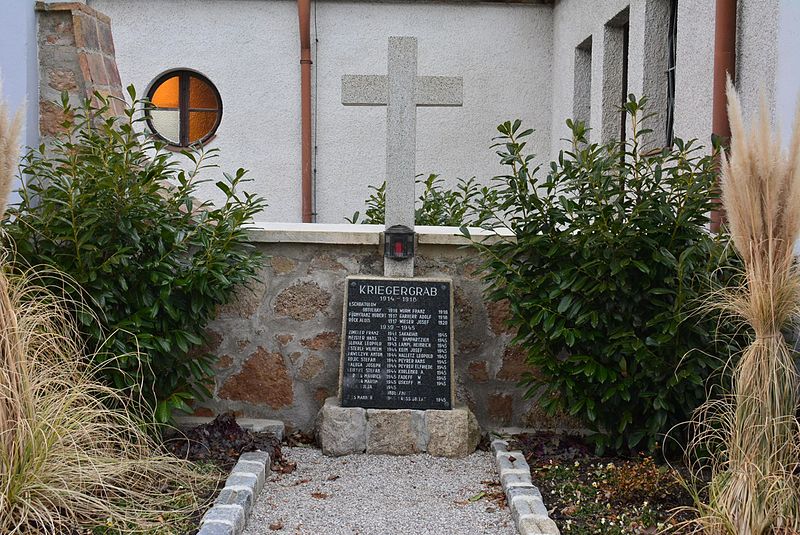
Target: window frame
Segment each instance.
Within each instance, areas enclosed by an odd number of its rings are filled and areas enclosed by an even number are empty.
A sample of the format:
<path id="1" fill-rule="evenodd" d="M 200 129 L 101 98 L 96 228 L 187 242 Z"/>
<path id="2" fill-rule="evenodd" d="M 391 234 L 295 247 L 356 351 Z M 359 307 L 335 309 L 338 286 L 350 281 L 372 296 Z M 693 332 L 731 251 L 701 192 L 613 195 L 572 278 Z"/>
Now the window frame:
<path id="1" fill-rule="evenodd" d="M 149 87 L 147 93 L 148 104 L 145 115 L 146 122 L 151 134 L 171 147 L 184 148 L 198 144 L 205 144 L 215 137 L 223 115 L 223 103 L 217 87 L 212 83 L 208 77 L 194 70 L 182 68 L 178 68 L 167 71 L 156 77 Z M 177 110 L 179 114 L 179 138 L 178 142 L 166 138 L 154 127 L 150 111 L 155 109 L 166 110 Z M 190 77 L 196 78 L 207 85 L 212 90 L 218 104 L 218 108 L 189 108 Z M 190 112 L 216 112 L 216 119 L 214 124 L 207 134 L 193 142 L 189 142 L 189 120 Z M 155 93 L 162 84 L 176 75 L 178 79 L 178 107 L 157 107 L 152 104 L 152 99 Z"/>
<path id="2" fill-rule="evenodd" d="M 674 131 L 676 91 L 677 51 L 678 25 L 678 0 L 670 0 L 670 12 L 668 34 L 668 64 L 666 73 L 667 93 L 666 128 L 666 140 L 667 146 L 672 146 L 675 139 Z"/>

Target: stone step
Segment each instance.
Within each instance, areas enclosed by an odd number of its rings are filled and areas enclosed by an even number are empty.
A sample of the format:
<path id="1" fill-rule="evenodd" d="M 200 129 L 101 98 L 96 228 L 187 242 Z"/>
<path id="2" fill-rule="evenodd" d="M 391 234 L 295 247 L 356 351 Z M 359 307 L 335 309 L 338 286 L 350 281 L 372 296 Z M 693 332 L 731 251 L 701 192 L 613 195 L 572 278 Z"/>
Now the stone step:
<path id="1" fill-rule="evenodd" d="M 285 432 L 285 426 L 283 422 L 279 420 L 256 418 L 237 418 L 236 420 L 239 426 L 252 432 L 269 432 L 277 436 L 279 440 L 283 439 Z M 174 418 L 178 429 L 187 430 L 197 426 L 209 423 L 214 419 L 213 417 L 193 416 L 187 416 L 181 415 Z"/>

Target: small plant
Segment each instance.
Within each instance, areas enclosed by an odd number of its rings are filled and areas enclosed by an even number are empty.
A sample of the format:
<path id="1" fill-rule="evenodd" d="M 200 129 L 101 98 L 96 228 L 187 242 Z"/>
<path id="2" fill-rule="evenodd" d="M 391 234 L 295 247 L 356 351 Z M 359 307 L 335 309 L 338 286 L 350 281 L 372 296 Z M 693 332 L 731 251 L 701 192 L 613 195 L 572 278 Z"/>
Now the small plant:
<path id="1" fill-rule="evenodd" d="M 423 191 L 419 198 L 415 212 L 415 225 L 444 226 L 478 225 L 490 217 L 491 213 L 486 208 L 497 193 L 485 186 L 479 186 L 474 177 L 466 180 L 459 178 L 456 189 L 443 189 L 444 180 L 434 173 L 426 179 L 415 182 L 423 185 Z M 386 183 L 384 182 L 380 187 L 368 186 L 374 191 L 366 201 L 365 218 L 359 222 L 360 212 L 355 212 L 352 218 L 345 218 L 350 224 L 385 224 L 385 195 Z"/>
<path id="2" fill-rule="evenodd" d="M 187 410 L 189 401 L 209 395 L 205 383 L 212 372 L 213 356 L 198 350 L 204 343 L 205 327 L 219 306 L 229 300 L 237 288 L 253 279 L 262 261 L 247 240 L 246 225 L 265 205 L 263 199 L 237 190 L 246 181 L 244 169 L 215 182 L 226 198 L 217 208 L 194 197 L 202 171 L 212 167 L 208 158 L 214 155 L 197 148 L 182 153 L 194 166 L 185 172 L 165 144 L 148 136 L 142 129 L 139 108 L 147 103 L 137 101 L 132 87 L 128 89 L 133 103 L 120 118 L 107 113 L 109 101 L 97 95 L 81 109 L 69 106 L 66 94 L 62 100 L 64 114 L 63 131 L 49 146 L 29 151 L 21 166 L 26 178 L 19 205 L 9 210 L 6 219 L 7 243 L 13 243 L 21 260 L 28 265 L 49 265 L 71 276 L 78 284 L 67 289 L 74 302 L 89 298 L 99 322 L 79 309 L 74 310 L 90 342 L 101 350 L 93 354 L 108 384 L 144 397 L 160 422 L 169 420 L 174 409 Z M 105 355 L 124 355 L 104 364 Z"/>
<path id="3" fill-rule="evenodd" d="M 566 121 L 572 132 L 572 148 L 561 152 L 540 180 L 532 155 L 523 152 L 532 130 L 521 130 L 521 121 L 500 124 L 496 147 L 508 174 L 497 178 L 496 218 L 486 226 L 506 225 L 515 238 L 487 244 L 474 241 L 485 260 L 483 267 L 490 300 L 508 299 L 511 304 L 510 324 L 518 330 L 516 341 L 525 349 L 531 370 L 522 381 L 528 396 L 537 396 L 548 412 L 564 411 L 581 418 L 590 429 L 599 452 L 608 447 L 621 452 L 655 451 L 668 430 L 688 417 L 706 398 L 705 383 L 719 367 L 719 359 L 712 356 L 718 316 L 695 314 L 698 303 L 715 284 L 724 284 L 733 271 L 722 238 L 706 232 L 715 178 L 713 162 L 695 143 L 677 140 L 673 148 L 647 152 L 641 145 L 644 100 L 631 97 L 624 106 L 632 121 L 633 139 L 603 146 L 587 143 L 584 125 Z"/>
<path id="4" fill-rule="evenodd" d="M 750 129 L 745 127 L 737 94 L 729 80 L 728 97 L 732 134 L 730 156 L 723 155 L 722 197 L 735 247 L 743 261 L 745 276 L 741 285 L 733 286 L 718 294 L 720 307 L 740 319 L 751 340 L 733 367 L 730 395 L 709 402 L 697 413 L 694 421 L 698 431 L 690 449 L 699 473 L 692 485 L 697 492 L 697 531 L 712 534 L 746 534 L 758 535 L 800 533 L 800 387 L 795 352 L 789 347 L 784 334 L 790 327 L 795 333 L 800 312 L 800 277 L 795 249 L 800 233 L 800 115 L 795 119 L 793 138 L 787 152 L 782 149 L 780 138 L 772 134 L 768 109 L 763 101 L 760 115 Z"/>

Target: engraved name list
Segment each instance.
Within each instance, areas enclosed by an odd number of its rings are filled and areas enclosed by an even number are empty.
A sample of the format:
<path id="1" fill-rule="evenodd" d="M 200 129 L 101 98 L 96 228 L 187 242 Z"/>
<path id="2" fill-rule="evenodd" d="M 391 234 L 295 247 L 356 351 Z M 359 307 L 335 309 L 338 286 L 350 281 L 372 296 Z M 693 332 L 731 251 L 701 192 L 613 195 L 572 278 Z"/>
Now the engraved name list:
<path id="1" fill-rule="evenodd" d="M 348 279 L 345 307 L 341 384 L 342 406 L 380 408 L 450 409 L 452 405 L 452 331 L 451 327 L 452 305 L 451 281 L 445 280 L 417 279 L 361 279 L 352 277 Z"/>

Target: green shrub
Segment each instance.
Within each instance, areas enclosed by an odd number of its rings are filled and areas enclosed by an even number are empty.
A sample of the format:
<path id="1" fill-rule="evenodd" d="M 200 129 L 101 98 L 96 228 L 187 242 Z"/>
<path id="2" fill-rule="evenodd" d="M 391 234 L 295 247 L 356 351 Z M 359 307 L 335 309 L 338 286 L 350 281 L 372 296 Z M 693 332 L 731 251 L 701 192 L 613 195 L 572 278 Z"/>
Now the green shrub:
<path id="1" fill-rule="evenodd" d="M 487 186 L 479 187 L 474 177 L 466 180 L 459 177 L 456 189 L 444 189 L 443 184 L 444 180 L 434 173 L 424 180 L 417 180 L 416 183 L 424 185 L 423 193 L 419 196 L 415 213 L 415 225 L 456 226 L 480 224 L 491 216 L 491 212 L 485 210 L 486 202 L 482 199 L 493 199 L 496 194 Z M 360 212 L 355 212 L 352 218 L 344 218 L 350 223 L 385 224 L 385 194 L 386 182 L 379 187 L 369 186 L 374 191 L 365 202 L 367 206 L 364 219 L 360 221 Z"/>
<path id="2" fill-rule="evenodd" d="M 587 143 L 585 126 L 566 121 L 572 132 L 572 149 L 561 152 L 542 182 L 536 179 L 539 169 L 524 152 L 525 140 L 533 131 L 521 131 L 520 120 L 499 125 L 498 154 L 510 173 L 498 179 L 495 225 L 506 224 L 516 238 L 487 245 L 476 243 L 484 258 L 485 280 L 491 300 L 509 299 L 512 314 L 510 322 L 533 370 L 523 380 L 528 396 L 538 396 L 549 413 L 561 410 L 581 418 L 593 431 L 598 449 L 653 450 L 672 426 L 684 421 L 706 398 L 705 382 L 719 367 L 719 358 L 713 356 L 719 315 L 697 313 L 697 308 L 710 289 L 735 273 L 722 238 L 706 231 L 716 180 L 713 159 L 693 142 L 676 141 L 673 148 L 647 152 L 641 148 L 643 102 L 631 96 L 625 107 L 633 123 L 633 138 L 627 142 L 602 146 Z"/>
<path id="3" fill-rule="evenodd" d="M 151 404 L 159 421 L 167 421 L 173 409 L 188 410 L 187 401 L 209 395 L 205 382 L 212 373 L 213 356 L 202 351 L 207 323 L 214 317 L 217 306 L 230 300 L 236 288 L 254 278 L 261 263 L 260 255 L 248 244 L 245 226 L 265 205 L 263 199 L 236 190 L 246 178 L 242 168 L 215 184 L 226 196 L 220 207 L 194 199 L 201 170 L 210 168 L 209 155 L 196 148 L 183 153 L 193 164 L 191 171 L 184 171 L 164 144 L 144 133 L 134 91 L 128 88 L 133 102 L 119 119 L 108 114 L 109 101 L 96 96 L 96 104 L 86 103 L 83 109 L 70 107 L 64 96 L 64 133 L 57 136 L 51 146 L 29 151 L 21 166 L 28 183 L 21 191 L 21 203 L 8 211 L 5 224 L 8 236 L 27 265 L 48 264 L 73 277 L 80 287 L 66 289 L 79 302 L 83 291 L 94 305 L 101 324 L 76 311 L 89 342 L 102 350 L 99 354 L 122 355 L 103 368 L 108 383 L 120 389 L 135 389 Z"/>

